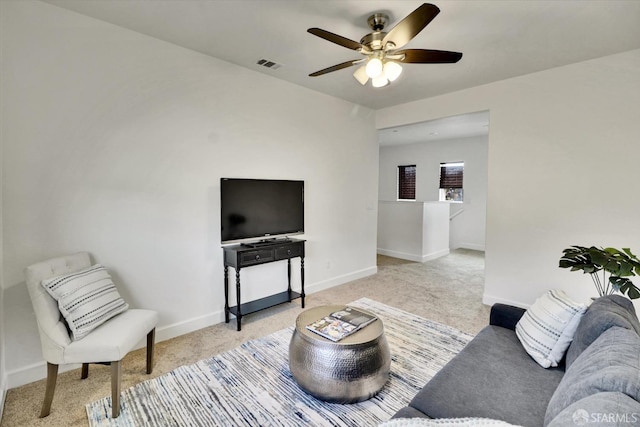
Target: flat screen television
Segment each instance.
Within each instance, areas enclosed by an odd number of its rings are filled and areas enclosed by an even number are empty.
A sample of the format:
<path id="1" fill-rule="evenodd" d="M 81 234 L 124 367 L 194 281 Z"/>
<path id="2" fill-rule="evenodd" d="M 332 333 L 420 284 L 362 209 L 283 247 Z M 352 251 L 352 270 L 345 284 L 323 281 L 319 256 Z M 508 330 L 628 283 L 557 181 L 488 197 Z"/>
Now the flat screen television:
<path id="1" fill-rule="evenodd" d="M 286 180 L 254 179 L 221 178 L 220 182 L 221 204 L 221 240 L 223 244 L 244 241 L 267 240 L 290 235 L 300 234 L 304 232 L 304 181 Z"/>

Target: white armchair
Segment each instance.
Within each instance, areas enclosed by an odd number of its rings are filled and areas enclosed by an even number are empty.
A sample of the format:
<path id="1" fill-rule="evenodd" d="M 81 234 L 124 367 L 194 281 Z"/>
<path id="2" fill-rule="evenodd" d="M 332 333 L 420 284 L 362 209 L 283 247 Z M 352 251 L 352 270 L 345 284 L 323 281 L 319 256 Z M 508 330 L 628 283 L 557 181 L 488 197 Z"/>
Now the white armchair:
<path id="1" fill-rule="evenodd" d="M 155 311 L 139 309 L 128 309 L 96 327 L 80 339 L 72 340 L 59 308 L 58 303 L 42 285 L 43 280 L 84 270 L 91 267 L 90 255 L 84 251 L 71 255 L 52 259 L 29 266 L 25 270 L 26 282 L 37 320 L 44 358 L 47 362 L 47 382 L 45 396 L 40 417 L 49 415 L 56 385 L 58 366 L 62 364 L 82 364 L 81 379 L 88 377 L 88 364 L 94 363 L 111 365 L 112 417 L 117 418 L 120 412 L 121 361 L 146 334 L 147 338 L 147 359 L 146 370 L 149 375 L 153 368 L 155 329 L 158 322 L 158 315 Z"/>

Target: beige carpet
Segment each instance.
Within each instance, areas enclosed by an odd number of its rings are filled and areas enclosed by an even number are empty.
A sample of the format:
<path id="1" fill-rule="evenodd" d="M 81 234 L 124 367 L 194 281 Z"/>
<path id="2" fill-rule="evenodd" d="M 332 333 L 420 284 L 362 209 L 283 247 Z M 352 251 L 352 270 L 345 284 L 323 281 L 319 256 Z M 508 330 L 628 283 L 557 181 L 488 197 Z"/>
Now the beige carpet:
<path id="1" fill-rule="evenodd" d="M 378 256 L 378 274 L 307 296 L 306 301 L 307 307 L 333 303 L 346 303 L 365 297 L 396 307 L 473 334 L 477 333 L 488 321 L 489 307 L 482 305 L 484 274 L 484 253 L 458 249 L 447 256 L 421 264 L 382 256 Z M 218 324 L 156 345 L 156 363 L 152 376 L 144 375 L 145 357 L 144 349 L 129 354 L 123 361 L 123 389 L 150 378 L 164 374 L 181 365 L 189 364 L 235 347 L 247 340 L 263 336 L 292 325 L 301 310 L 298 299 L 291 304 L 286 304 L 244 317 L 242 331 L 235 331 L 235 322 Z M 79 369 L 59 375 L 51 414 L 43 419 L 38 419 L 45 387 L 44 380 L 8 390 L 1 427 L 20 426 L 84 427 L 88 426 L 85 404 L 110 395 L 110 371 L 108 367 L 91 365 L 89 379 L 81 380 Z M 259 320 L 268 318 L 268 322 Z"/>

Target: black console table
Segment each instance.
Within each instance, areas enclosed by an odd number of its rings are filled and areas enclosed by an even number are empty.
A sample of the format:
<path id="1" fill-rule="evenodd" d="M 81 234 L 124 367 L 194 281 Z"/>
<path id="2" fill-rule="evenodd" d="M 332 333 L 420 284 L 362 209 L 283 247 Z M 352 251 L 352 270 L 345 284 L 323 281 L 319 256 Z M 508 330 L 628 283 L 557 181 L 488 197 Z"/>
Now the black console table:
<path id="1" fill-rule="evenodd" d="M 273 242 L 264 242 L 247 245 L 236 245 L 223 247 L 224 253 L 224 280 L 225 302 L 225 322 L 230 323 L 229 313 L 233 314 L 236 318 L 238 331 L 241 331 L 241 322 L 242 316 L 286 302 L 290 302 L 296 298 L 301 298 L 301 305 L 304 309 L 304 270 L 305 240 L 293 239 L 287 239 Z M 246 303 L 241 304 L 241 294 L 240 271 L 243 268 L 282 260 L 287 260 L 288 287 L 286 291 Z M 301 293 L 294 292 L 291 288 L 291 258 L 301 257 Z M 229 307 L 229 290 L 228 269 L 232 266 L 235 270 L 236 282 L 236 293 L 237 305 Z"/>

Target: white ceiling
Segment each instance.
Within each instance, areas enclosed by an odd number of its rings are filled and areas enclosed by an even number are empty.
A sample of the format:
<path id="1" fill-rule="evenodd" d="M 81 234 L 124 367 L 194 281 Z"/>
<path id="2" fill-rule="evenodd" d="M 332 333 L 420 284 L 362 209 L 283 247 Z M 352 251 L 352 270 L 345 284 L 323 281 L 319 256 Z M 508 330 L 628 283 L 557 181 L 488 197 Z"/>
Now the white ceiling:
<path id="1" fill-rule="evenodd" d="M 629 50 L 640 48 L 640 0 L 485 1 L 462 1 L 440 0 L 432 2 L 441 9 L 440 14 L 405 47 L 459 51 L 465 54 L 457 64 L 407 64 L 398 80 L 387 87 L 375 89 L 368 85 L 363 87 L 352 77 L 353 67 L 317 77 L 308 77 L 309 73 L 346 61 L 360 58 L 357 53 L 307 33 L 309 27 L 318 27 L 357 41 L 370 31 L 366 23 L 367 17 L 374 12 L 386 12 L 392 20 L 387 30 L 420 5 L 421 1 L 323 0 L 44 0 L 50 3 L 145 34 L 336 97 L 375 109 L 387 107 L 555 67 Z M 255 63 L 263 57 L 283 65 L 277 69 L 267 69 Z"/>
<path id="2" fill-rule="evenodd" d="M 454 139 L 488 135 L 489 131 L 489 111 L 482 111 L 472 113 L 444 118 L 407 125 L 378 130 L 378 138 L 380 146 L 402 145 L 407 144 L 421 143 L 439 140 Z"/>

